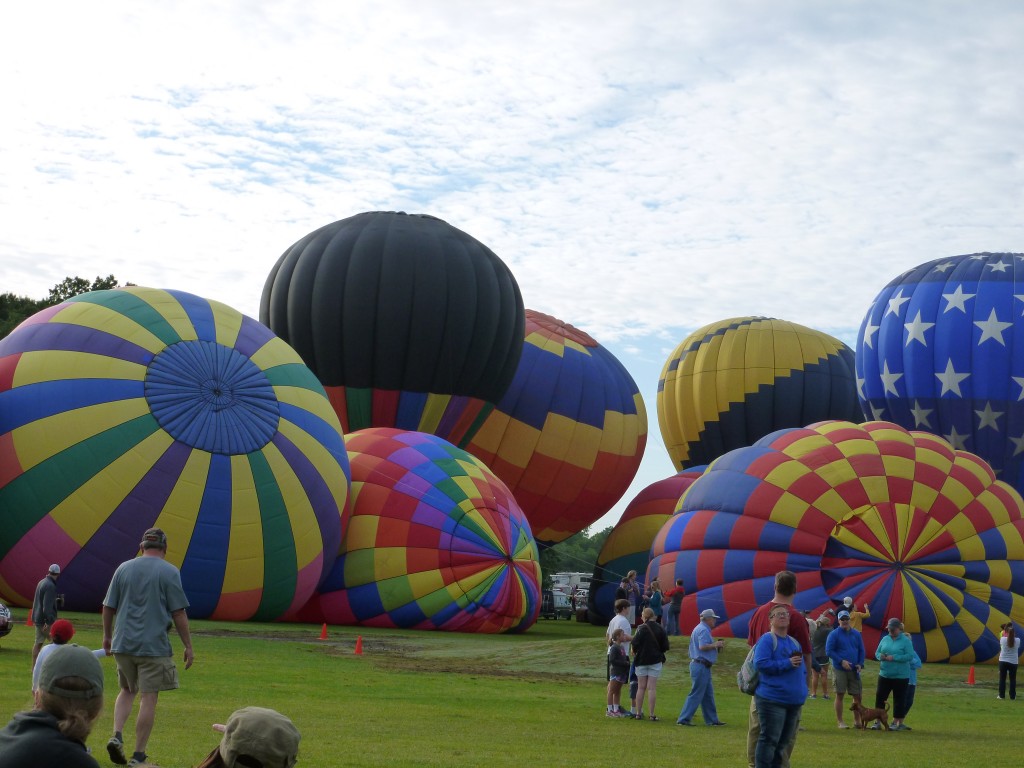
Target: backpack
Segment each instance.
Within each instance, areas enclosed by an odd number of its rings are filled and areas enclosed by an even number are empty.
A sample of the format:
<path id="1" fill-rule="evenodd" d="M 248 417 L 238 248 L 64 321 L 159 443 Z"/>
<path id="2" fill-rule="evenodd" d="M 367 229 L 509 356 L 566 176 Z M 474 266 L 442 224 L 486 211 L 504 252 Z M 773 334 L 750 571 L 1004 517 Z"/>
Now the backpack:
<path id="1" fill-rule="evenodd" d="M 754 659 L 756 643 L 750 649 L 737 674 L 737 681 L 738 687 L 741 692 L 751 696 L 755 694 L 759 681 L 759 673 L 755 665 Z M 772 647 L 773 653 L 776 649 L 778 644 L 778 637 L 772 632 Z"/>

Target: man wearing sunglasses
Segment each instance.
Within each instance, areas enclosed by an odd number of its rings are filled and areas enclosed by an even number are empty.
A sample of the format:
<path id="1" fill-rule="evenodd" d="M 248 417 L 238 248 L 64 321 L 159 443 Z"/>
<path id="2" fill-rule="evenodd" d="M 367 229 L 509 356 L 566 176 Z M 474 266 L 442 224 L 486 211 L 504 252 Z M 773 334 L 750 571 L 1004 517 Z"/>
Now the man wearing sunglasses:
<path id="1" fill-rule="evenodd" d="M 850 611 L 842 610 L 838 614 L 839 626 L 830 633 L 826 641 L 826 652 L 832 662 L 835 699 L 834 705 L 838 728 L 843 729 L 850 728 L 844 721 L 844 695 L 849 692 L 854 702 L 860 705 L 862 696 L 861 672 L 865 658 L 865 649 L 860 632 L 851 627 Z"/>

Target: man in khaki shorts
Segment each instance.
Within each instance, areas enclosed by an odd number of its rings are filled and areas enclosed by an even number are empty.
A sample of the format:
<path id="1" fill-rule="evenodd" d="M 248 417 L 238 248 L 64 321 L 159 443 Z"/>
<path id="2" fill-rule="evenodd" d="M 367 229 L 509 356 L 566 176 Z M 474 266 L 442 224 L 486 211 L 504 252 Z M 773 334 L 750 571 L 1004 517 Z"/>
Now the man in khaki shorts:
<path id="1" fill-rule="evenodd" d="M 835 698 L 834 705 L 838 728 L 844 729 L 849 727 L 844 720 L 844 696 L 848 692 L 855 703 L 860 704 L 862 695 L 861 672 L 864 666 L 865 649 L 860 632 L 850 627 L 851 621 L 850 612 L 844 609 L 838 613 L 839 627 L 830 633 L 826 641 L 826 651 L 832 663 Z"/>
<path id="2" fill-rule="evenodd" d="M 104 650 L 115 656 L 120 690 L 114 705 L 114 734 L 106 745 L 110 758 L 116 764 L 133 766 L 147 763 L 146 747 L 152 730 L 159 691 L 177 689 L 179 684 L 167 630 L 169 623 L 173 623 L 183 643 L 185 669 L 189 668 L 194 660 L 186 609 L 189 604 L 183 590 L 179 570 L 165 559 L 168 539 L 162 530 L 153 528 L 146 531 L 140 544 L 141 556 L 121 564 L 116 570 L 103 603 Z M 130 760 L 126 758 L 122 731 L 132 711 L 137 693 L 141 697 L 135 728 L 135 750 Z"/>

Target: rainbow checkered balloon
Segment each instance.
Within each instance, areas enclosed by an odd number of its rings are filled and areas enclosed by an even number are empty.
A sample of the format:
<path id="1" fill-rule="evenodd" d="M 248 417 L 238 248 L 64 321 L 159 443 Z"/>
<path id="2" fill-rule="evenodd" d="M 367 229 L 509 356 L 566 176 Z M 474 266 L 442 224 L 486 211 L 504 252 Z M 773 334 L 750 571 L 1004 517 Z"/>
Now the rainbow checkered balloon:
<path id="1" fill-rule="evenodd" d="M 167 560 L 180 567 L 192 617 L 272 620 L 306 603 L 333 563 L 341 536 L 341 517 L 348 495 L 348 461 L 338 420 L 321 385 L 293 350 L 262 325 L 227 306 L 182 292 L 135 287 L 83 294 L 32 316 L 0 343 L 0 594 L 19 605 L 31 605 L 35 586 L 51 562 L 61 565 L 60 589 L 70 610 L 98 610 L 115 568 L 136 554 L 145 529 L 161 527 L 169 537 Z"/>
<path id="2" fill-rule="evenodd" d="M 527 520 L 506 487 L 478 460 L 438 436 L 389 428 L 368 428 L 347 436 L 353 481 L 350 515 L 337 562 L 318 595 L 295 618 L 337 624 L 492 633 L 525 630 L 536 621 L 539 609 L 540 568 L 537 551 Z"/>
<path id="3" fill-rule="evenodd" d="M 998 656 L 1000 624 L 1024 621 L 1024 501 L 1014 488 L 996 479 L 990 466 L 975 455 L 955 449 L 942 438 L 925 432 L 911 432 L 890 422 L 825 422 L 804 428 L 782 430 L 719 458 L 683 495 L 678 512 L 655 537 L 651 569 L 665 583 L 683 577 L 688 592 L 683 605 L 683 627 L 697 623 L 697 609 L 712 608 L 723 617 L 719 631 L 745 638 L 751 612 L 774 596 L 774 573 L 786 569 L 797 574 L 796 607 L 818 613 L 852 595 L 855 605 L 869 604 L 871 616 L 864 620 L 864 643 L 872 653 L 889 617 L 900 617 L 923 661 L 986 662 Z"/>

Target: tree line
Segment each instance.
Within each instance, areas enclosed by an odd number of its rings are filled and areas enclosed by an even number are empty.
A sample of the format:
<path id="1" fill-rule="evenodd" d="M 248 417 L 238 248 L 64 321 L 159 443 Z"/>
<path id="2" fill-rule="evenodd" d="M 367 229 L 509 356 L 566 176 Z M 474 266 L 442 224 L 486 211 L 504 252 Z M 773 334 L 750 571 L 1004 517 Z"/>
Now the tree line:
<path id="1" fill-rule="evenodd" d="M 5 337 L 24 320 L 41 310 L 60 303 L 74 296 L 91 291 L 109 289 L 120 287 L 117 278 L 112 274 L 105 277 L 96 277 L 91 283 L 86 279 L 78 276 L 68 277 L 50 289 L 48 295 L 41 299 L 19 296 L 11 292 L 0 293 L 0 339 Z"/>

